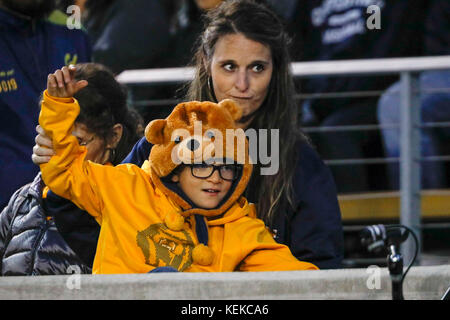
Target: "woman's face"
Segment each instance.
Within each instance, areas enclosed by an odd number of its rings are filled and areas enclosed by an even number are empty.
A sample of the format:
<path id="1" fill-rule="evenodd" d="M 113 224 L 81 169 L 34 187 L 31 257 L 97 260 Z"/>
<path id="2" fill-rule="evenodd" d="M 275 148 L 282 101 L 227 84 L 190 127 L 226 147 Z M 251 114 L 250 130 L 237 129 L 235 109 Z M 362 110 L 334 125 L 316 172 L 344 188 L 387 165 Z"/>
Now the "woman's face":
<path id="1" fill-rule="evenodd" d="M 87 127 L 82 123 L 76 122 L 74 126 L 72 133 L 78 140 L 79 144 L 87 148 L 87 154 L 85 160 L 89 160 L 101 164 L 105 164 L 108 160 L 110 151 L 106 149 L 106 145 L 105 141 L 89 131 Z"/>
<path id="2" fill-rule="evenodd" d="M 253 113 L 260 108 L 267 95 L 273 69 L 272 57 L 270 48 L 263 44 L 249 39 L 241 34 L 229 34 L 220 38 L 215 45 L 214 53 L 211 59 L 210 69 L 213 85 L 215 95 L 218 101 L 229 98 L 237 102 L 243 108 L 243 117 L 239 127 L 245 128 L 251 122 Z"/>

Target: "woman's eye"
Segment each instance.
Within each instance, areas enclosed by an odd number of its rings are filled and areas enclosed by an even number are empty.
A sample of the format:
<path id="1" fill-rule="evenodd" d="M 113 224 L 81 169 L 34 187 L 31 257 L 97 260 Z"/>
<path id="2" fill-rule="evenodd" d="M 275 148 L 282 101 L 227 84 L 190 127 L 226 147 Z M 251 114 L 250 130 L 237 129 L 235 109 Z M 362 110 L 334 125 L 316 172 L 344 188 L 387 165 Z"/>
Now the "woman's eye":
<path id="1" fill-rule="evenodd" d="M 225 64 L 222 66 L 226 71 L 233 71 L 235 67 L 233 64 L 229 63 Z"/>
<path id="2" fill-rule="evenodd" d="M 252 68 L 252 71 L 258 73 L 262 72 L 264 70 L 264 66 L 260 64 L 256 64 L 258 65 L 254 65 Z"/>

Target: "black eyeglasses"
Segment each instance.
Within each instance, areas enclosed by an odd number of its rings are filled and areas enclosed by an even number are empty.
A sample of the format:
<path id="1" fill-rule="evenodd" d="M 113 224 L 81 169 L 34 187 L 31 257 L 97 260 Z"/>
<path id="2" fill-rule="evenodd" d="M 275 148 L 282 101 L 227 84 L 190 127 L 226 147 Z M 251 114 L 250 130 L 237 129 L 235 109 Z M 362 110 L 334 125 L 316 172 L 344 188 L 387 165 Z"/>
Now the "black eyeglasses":
<path id="1" fill-rule="evenodd" d="M 191 164 L 189 165 L 191 169 L 191 173 L 194 177 L 202 179 L 206 179 L 210 177 L 214 172 L 214 171 L 218 170 L 220 177 L 224 180 L 229 181 L 233 181 L 237 179 L 242 169 L 242 165 L 233 164 L 217 165 L 211 165 L 204 163 L 199 164 Z"/>

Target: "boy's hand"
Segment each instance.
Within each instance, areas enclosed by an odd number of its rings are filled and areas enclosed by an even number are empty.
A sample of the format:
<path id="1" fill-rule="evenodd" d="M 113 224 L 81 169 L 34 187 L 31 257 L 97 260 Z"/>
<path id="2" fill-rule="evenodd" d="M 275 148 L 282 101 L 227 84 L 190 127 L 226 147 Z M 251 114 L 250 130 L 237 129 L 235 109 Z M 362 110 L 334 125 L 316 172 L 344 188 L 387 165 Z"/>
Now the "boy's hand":
<path id="1" fill-rule="evenodd" d="M 74 78 L 76 67 L 73 65 L 68 66 L 70 67 L 65 66 L 62 68 L 55 71 L 55 73 L 48 75 L 47 86 L 48 94 L 52 96 L 57 97 L 64 98 L 71 97 L 80 90 L 88 85 L 88 82 L 85 80 L 76 81 Z"/>

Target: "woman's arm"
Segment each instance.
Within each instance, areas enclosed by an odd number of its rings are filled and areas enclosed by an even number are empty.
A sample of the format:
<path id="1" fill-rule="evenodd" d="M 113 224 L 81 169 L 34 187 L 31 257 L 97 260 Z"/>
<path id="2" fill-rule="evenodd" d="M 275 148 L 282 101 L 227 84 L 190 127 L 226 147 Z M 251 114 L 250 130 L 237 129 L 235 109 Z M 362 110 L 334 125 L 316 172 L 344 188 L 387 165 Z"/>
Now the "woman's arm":
<path id="1" fill-rule="evenodd" d="M 46 197 L 43 202 L 47 215 L 52 216 L 59 233 L 70 247 L 85 264 L 89 266 L 93 265 L 100 230 L 100 226 L 93 217 L 86 212 L 78 208 L 75 204 L 68 200 L 58 196 L 49 190 Z"/>
<path id="2" fill-rule="evenodd" d="M 144 136 L 136 143 L 131 151 L 127 156 L 122 162 L 122 164 L 127 163 L 131 163 L 141 167 L 145 160 L 148 160 L 151 148 L 152 148 L 152 144 L 149 143 Z"/>
<path id="3" fill-rule="evenodd" d="M 296 212 L 291 212 L 286 216 L 280 215 L 276 223 L 277 234 L 276 240 L 289 246 L 292 252 L 299 260 L 311 262 L 321 269 L 328 269 L 341 268 L 342 264 L 344 243 L 340 209 L 338 204 L 336 187 L 330 170 L 323 162 L 315 150 L 305 142 L 301 142 L 299 153 L 300 154 L 294 179 L 297 207 Z"/>

